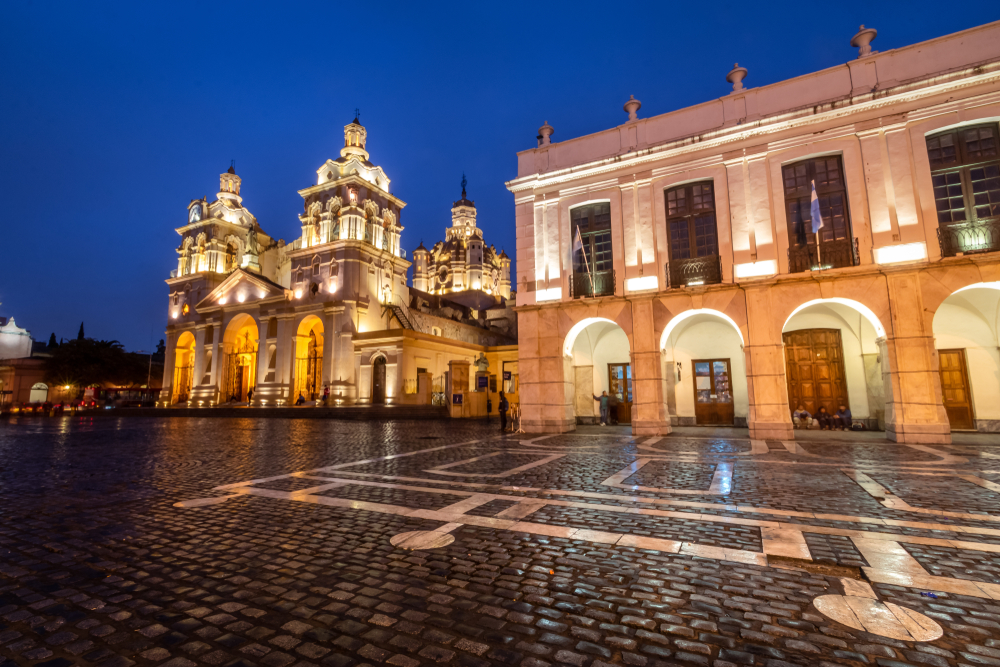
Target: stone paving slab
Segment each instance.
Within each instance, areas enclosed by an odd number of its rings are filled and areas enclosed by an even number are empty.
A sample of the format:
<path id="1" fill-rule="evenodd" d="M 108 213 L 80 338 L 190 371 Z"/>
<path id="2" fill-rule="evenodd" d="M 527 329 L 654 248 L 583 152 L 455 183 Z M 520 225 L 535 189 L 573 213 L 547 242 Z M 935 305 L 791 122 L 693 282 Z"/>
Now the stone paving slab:
<path id="1" fill-rule="evenodd" d="M 394 665 L 634 667 L 764 665 L 1000 665 L 1000 604 L 986 588 L 1000 571 L 1000 535 L 962 531 L 1000 529 L 1000 509 L 989 490 L 955 477 L 959 474 L 997 479 L 990 459 L 943 447 L 968 459 L 961 464 L 935 465 L 936 455 L 895 446 L 858 445 L 856 460 L 872 466 L 871 475 L 913 506 L 955 513 L 985 512 L 982 519 L 930 515 L 886 507 L 840 470 L 854 444 L 809 442 L 801 454 L 769 441 L 767 454 L 751 456 L 748 440 L 669 438 L 642 448 L 649 439 L 593 434 L 534 440 L 536 436 L 500 438 L 487 424 L 135 417 L 128 419 L 10 419 L 0 433 L 0 665 L 121 666 L 257 665 L 267 667 Z M 875 571 L 882 567 L 953 591 L 875 582 L 872 595 L 932 618 L 945 632 L 932 642 L 902 641 L 845 626 L 819 613 L 812 601 L 820 595 L 849 595 L 854 588 L 808 561 Z M 627 482 L 649 488 L 642 498 L 689 505 L 637 503 L 626 489 L 605 486 L 607 479 L 646 455 L 658 457 Z M 413 552 L 391 546 L 395 534 L 446 529 L 453 542 L 437 549 Z M 723 460 L 733 464 L 732 490 L 719 495 L 673 495 L 668 489 L 705 490 Z M 793 535 L 799 535 L 806 560 L 773 559 L 765 554 L 798 548 Z M 543 465 L 493 478 L 553 452 L 566 454 Z M 825 530 L 931 542 L 857 539 Z M 216 504 L 182 508 L 175 503 L 224 497 Z M 600 497 L 554 495 L 543 490 L 594 493 Z M 971 549 L 935 543 L 944 539 L 982 547 Z M 511 492 L 509 486 L 529 484 L 541 491 Z M 432 518 L 455 507 L 450 523 Z M 403 475 L 426 481 L 405 483 L 388 478 Z M 342 480 L 329 488 L 312 476 Z M 459 476 L 433 475 L 430 469 L 461 472 Z M 622 512 L 645 507 L 667 514 Z M 739 552 L 760 558 L 738 563 Z M 313 496 L 343 504 L 314 503 Z M 822 519 L 812 513 L 850 516 Z"/>

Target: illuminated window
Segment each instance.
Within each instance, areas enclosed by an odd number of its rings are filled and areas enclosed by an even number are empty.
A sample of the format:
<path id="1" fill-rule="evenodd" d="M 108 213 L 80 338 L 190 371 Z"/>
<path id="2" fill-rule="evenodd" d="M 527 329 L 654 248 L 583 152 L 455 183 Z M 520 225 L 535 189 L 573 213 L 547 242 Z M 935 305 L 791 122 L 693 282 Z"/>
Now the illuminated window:
<path id="1" fill-rule="evenodd" d="M 436 327 L 432 327 L 432 335 L 440 337 L 442 336 L 442 330 L 438 327 L 434 326 Z"/>
<path id="2" fill-rule="evenodd" d="M 570 210 L 571 233 L 574 245 L 578 234 L 582 243 L 582 250 L 578 250 L 573 253 L 573 279 L 571 287 L 574 297 L 594 295 L 614 294 L 613 263 L 613 248 L 611 230 L 611 211 L 609 202 L 601 202 L 577 207 Z"/>
<path id="3" fill-rule="evenodd" d="M 979 250 L 996 250 L 1000 247 L 995 227 L 1000 219 L 1000 139 L 996 122 L 982 125 L 955 129 L 929 136 L 926 141 L 939 227 L 943 227 L 942 252 L 946 257 L 960 252 L 973 252 Z"/>
<path id="4" fill-rule="evenodd" d="M 809 159 L 784 166 L 782 172 L 790 247 L 789 252 L 789 272 L 807 271 L 821 264 L 824 268 L 856 265 L 847 194 L 841 156 L 836 155 Z M 813 182 L 815 186 L 823 225 L 817 234 L 812 233 L 811 196 Z M 820 247 L 818 257 L 816 247 L 818 235 Z"/>
<path id="5" fill-rule="evenodd" d="M 184 304 L 182 308 L 182 314 L 186 316 L 187 315 L 189 314 L 189 306 L 188 304 Z"/>

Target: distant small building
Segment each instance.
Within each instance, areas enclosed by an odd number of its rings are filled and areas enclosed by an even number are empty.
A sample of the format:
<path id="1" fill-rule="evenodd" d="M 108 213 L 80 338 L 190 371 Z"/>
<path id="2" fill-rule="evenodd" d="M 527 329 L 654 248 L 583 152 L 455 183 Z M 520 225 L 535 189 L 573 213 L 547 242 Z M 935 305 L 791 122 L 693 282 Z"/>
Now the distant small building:
<path id="1" fill-rule="evenodd" d="M 30 357 L 32 349 L 32 338 L 30 332 L 17 326 L 13 317 L 8 318 L 0 317 L 0 359 L 12 359 Z"/>

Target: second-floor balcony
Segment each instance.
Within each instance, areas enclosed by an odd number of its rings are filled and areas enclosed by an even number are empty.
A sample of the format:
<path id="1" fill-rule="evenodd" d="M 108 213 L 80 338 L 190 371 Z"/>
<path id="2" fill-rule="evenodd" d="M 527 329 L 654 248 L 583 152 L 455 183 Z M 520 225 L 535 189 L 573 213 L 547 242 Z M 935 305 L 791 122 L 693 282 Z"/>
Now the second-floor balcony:
<path id="1" fill-rule="evenodd" d="M 788 249 L 789 273 L 795 273 L 807 271 L 854 266 L 859 265 L 858 244 L 857 237 L 822 242 L 817 250 L 816 244 L 809 244 L 802 246 L 793 246 Z"/>
<path id="2" fill-rule="evenodd" d="M 574 272 L 571 276 L 570 284 L 571 298 L 605 296 L 615 294 L 615 274 L 614 270 L 589 273 L 585 272 Z"/>
<path id="3" fill-rule="evenodd" d="M 952 257 L 960 254 L 967 254 L 1000 250 L 1000 219 L 989 219 L 940 226 L 937 231 L 942 257 Z"/>
<path id="4" fill-rule="evenodd" d="M 717 255 L 710 255 L 701 257 L 673 260 L 666 264 L 666 275 L 669 288 L 722 283 L 722 277 L 721 257 Z"/>

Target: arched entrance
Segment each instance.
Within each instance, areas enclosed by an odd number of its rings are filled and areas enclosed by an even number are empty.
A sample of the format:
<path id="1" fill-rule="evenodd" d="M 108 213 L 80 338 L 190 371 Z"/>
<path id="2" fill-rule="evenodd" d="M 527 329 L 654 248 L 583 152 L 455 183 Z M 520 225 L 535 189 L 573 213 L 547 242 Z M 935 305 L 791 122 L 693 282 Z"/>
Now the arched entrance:
<path id="1" fill-rule="evenodd" d="M 386 360 L 384 356 L 379 355 L 372 361 L 372 404 L 383 405 L 386 401 Z"/>
<path id="2" fill-rule="evenodd" d="M 796 308 L 786 321 L 782 329 L 785 357 L 785 367 L 790 414 L 801 404 L 813 416 L 823 407 L 832 416 L 842 404 L 850 410 L 853 422 L 861 422 L 870 430 L 884 430 L 891 416 L 886 414 L 889 362 L 885 344 L 885 329 L 873 312 L 861 303 L 846 299 L 833 298 L 810 301 Z"/>
<path id="3" fill-rule="evenodd" d="M 632 420 L 632 406 L 634 402 L 633 381 L 629 339 L 623 329 L 611 320 L 603 318 L 588 318 L 578 323 L 568 333 L 564 347 L 568 378 L 574 387 L 573 408 L 577 423 L 600 423 L 599 402 L 593 398 L 607 392 L 609 399 L 609 415 L 611 423 L 630 424 Z"/>
<path id="4" fill-rule="evenodd" d="M 933 330 L 939 362 L 943 404 L 952 430 L 979 430 L 1000 433 L 1000 322 L 1000 283 L 979 283 L 958 290 L 947 297 L 935 313 L 933 320 Z"/>
<path id="5" fill-rule="evenodd" d="M 195 338 L 191 332 L 185 331 L 179 337 L 175 351 L 172 399 L 171 404 L 184 403 L 190 401 L 193 378 L 195 352 Z"/>
<path id="6" fill-rule="evenodd" d="M 35 383 L 31 388 L 29 395 L 29 403 L 44 403 L 48 398 L 48 388 L 46 384 L 42 383 Z"/>
<path id="7" fill-rule="evenodd" d="M 256 323 L 252 317 L 245 314 L 235 316 L 228 326 L 224 338 L 225 355 L 221 402 L 248 402 L 256 385 L 257 351 L 259 332 Z"/>
<path id="8" fill-rule="evenodd" d="M 322 321 L 316 315 L 310 315 L 301 322 L 298 329 L 296 340 L 295 386 L 294 395 L 296 399 L 301 395 L 308 401 L 314 401 L 320 398 L 322 391 L 323 348 L 324 346 Z"/>
<path id="9" fill-rule="evenodd" d="M 665 382 L 667 409 L 672 421 L 680 425 L 731 425 L 746 427 L 749 413 L 749 399 L 745 363 L 743 334 L 733 320 L 721 312 L 707 309 L 687 310 L 672 318 L 662 334 L 660 344 Z"/>

